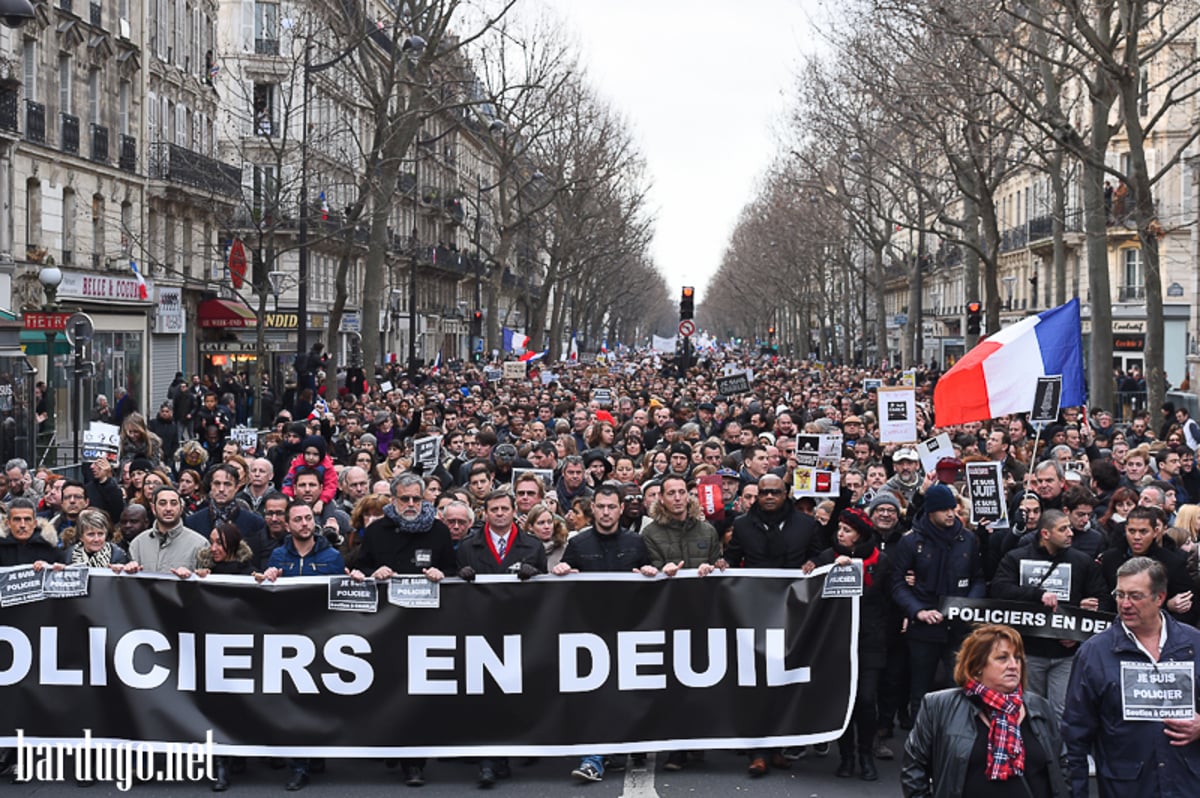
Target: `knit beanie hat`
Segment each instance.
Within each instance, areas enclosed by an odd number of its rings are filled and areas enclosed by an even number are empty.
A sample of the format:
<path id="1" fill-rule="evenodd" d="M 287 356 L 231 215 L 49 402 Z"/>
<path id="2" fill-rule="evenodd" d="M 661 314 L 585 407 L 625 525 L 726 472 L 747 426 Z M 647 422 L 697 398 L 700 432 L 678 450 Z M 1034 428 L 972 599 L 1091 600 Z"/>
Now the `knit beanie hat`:
<path id="1" fill-rule="evenodd" d="M 935 484 L 926 491 L 924 506 L 927 513 L 957 508 L 958 502 L 953 491 L 944 484 Z"/>

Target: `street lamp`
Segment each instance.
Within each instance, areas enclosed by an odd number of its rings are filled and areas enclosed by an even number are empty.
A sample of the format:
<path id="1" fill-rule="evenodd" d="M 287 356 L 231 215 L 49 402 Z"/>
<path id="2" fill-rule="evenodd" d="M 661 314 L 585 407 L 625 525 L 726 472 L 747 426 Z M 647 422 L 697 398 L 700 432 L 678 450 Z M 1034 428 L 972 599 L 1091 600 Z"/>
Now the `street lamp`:
<path id="1" fill-rule="evenodd" d="M 57 291 L 63 279 L 63 273 L 54 263 L 52 258 L 48 258 L 48 262 L 39 270 L 38 279 L 43 288 L 46 298 L 43 308 L 47 315 L 58 313 Z M 52 431 L 56 426 L 54 381 L 54 345 L 57 332 L 51 328 L 45 332 L 46 344 L 47 369 L 45 401 L 49 427 Z M 0 14 L 4 8 L 0 5 Z"/>
<path id="2" fill-rule="evenodd" d="M 267 273 L 269 285 L 269 289 L 275 300 L 274 306 L 274 310 L 278 312 L 279 299 L 286 286 L 287 281 L 291 278 L 289 274 L 283 271 L 274 270 Z"/>
<path id="3" fill-rule="evenodd" d="M 19 28 L 26 22 L 32 20 L 35 15 L 33 6 L 30 0 L 0 0 L 0 23 L 11 28 Z"/>

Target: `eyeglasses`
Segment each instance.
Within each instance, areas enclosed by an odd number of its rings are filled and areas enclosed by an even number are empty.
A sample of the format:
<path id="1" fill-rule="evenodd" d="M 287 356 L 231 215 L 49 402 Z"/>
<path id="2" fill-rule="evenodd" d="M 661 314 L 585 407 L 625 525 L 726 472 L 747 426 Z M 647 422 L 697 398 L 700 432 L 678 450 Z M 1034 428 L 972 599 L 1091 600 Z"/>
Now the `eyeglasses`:
<path id="1" fill-rule="evenodd" d="M 782 495 L 786 492 L 782 489 L 762 489 L 760 488 L 758 492 L 758 496 L 771 495 Z"/>
<path id="2" fill-rule="evenodd" d="M 1119 590 L 1114 590 L 1111 594 L 1118 603 L 1127 600 L 1136 603 L 1141 603 L 1151 596 L 1141 592 L 1127 592 Z"/>
<path id="3" fill-rule="evenodd" d="M 395 500 L 400 503 L 409 503 L 414 504 L 419 503 L 423 500 L 421 496 L 396 496 Z"/>

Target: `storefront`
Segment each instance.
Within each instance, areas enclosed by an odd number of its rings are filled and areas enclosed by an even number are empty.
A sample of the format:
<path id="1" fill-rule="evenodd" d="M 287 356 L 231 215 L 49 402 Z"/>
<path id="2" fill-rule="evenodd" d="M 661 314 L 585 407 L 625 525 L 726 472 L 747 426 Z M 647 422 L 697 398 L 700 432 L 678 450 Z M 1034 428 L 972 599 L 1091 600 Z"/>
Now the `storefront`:
<path id="1" fill-rule="evenodd" d="M 89 419 L 98 395 L 106 396 L 110 404 L 115 404 L 119 388 L 129 393 L 139 410 L 145 411 L 152 399 L 148 374 L 165 371 L 172 377 L 179 367 L 178 346 L 170 353 L 164 348 L 152 361 L 151 354 L 153 335 L 150 320 L 155 311 L 158 294 L 152 280 L 145 281 L 146 298 L 142 298 L 142 288 L 136 277 L 83 272 L 65 271 L 57 293 L 59 303 L 66 308 L 82 310 L 92 318 L 95 334 L 84 350 L 84 361 L 93 365 L 94 371 L 82 384 L 82 409 L 85 419 Z M 58 355 L 55 364 L 65 382 L 69 356 Z M 63 435 L 67 414 L 59 414 L 59 433 Z"/>
<path id="2" fill-rule="evenodd" d="M 1135 368 L 1143 372 L 1145 365 L 1145 345 L 1147 330 L 1147 321 L 1144 305 L 1118 305 L 1112 307 L 1113 350 L 1112 355 L 1113 368 L 1125 372 Z M 1190 311 L 1187 305 L 1166 303 L 1162 306 L 1164 319 L 1163 360 L 1166 377 L 1172 385 L 1177 385 L 1187 376 L 1188 332 Z M 1090 306 L 1084 305 L 1081 310 L 1084 348 L 1088 350 L 1091 329 Z"/>
<path id="3" fill-rule="evenodd" d="M 260 371 L 259 354 L 257 343 L 259 320 L 254 310 L 242 303 L 227 299 L 211 298 L 200 302 L 197 308 L 199 335 L 198 350 L 201 372 L 218 377 L 226 371 L 247 374 L 252 385 L 253 379 Z M 284 385 L 291 374 L 297 348 L 298 313 L 292 311 L 274 311 L 264 314 L 263 323 L 264 340 L 263 353 L 270 364 L 265 370 L 275 386 Z M 308 347 L 322 338 L 328 321 L 325 314 L 309 312 L 306 326 Z"/>

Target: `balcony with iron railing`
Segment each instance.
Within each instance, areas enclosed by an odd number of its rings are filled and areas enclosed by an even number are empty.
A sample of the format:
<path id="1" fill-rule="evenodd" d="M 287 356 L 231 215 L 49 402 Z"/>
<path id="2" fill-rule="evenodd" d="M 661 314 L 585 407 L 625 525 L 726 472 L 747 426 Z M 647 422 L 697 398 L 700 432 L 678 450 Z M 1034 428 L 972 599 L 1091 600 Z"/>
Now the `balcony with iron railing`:
<path id="1" fill-rule="evenodd" d="M 61 145 L 62 151 L 71 154 L 79 154 L 80 132 L 80 121 L 78 117 L 71 114 L 60 113 L 61 133 Z"/>
<path id="2" fill-rule="evenodd" d="M 280 52 L 280 43 L 278 39 L 261 39 L 255 38 L 255 55 L 261 55 L 278 56 Z"/>
<path id="3" fill-rule="evenodd" d="M 109 133 L 107 127 L 92 123 L 90 126 L 90 134 L 91 146 L 90 159 L 96 162 L 108 164 L 109 158 Z"/>
<path id="4" fill-rule="evenodd" d="M 1118 302 L 1136 302 L 1145 300 L 1145 286 L 1129 285 L 1123 285 L 1118 288 Z"/>
<path id="5" fill-rule="evenodd" d="M 136 174 L 137 168 L 137 138 L 130 136 L 121 134 L 119 138 L 119 157 L 118 165 L 121 170 Z"/>
<path id="6" fill-rule="evenodd" d="M 46 143 L 46 132 L 45 105 L 31 100 L 25 100 L 26 121 L 25 128 L 25 138 L 31 142 L 41 144 Z"/>
<path id="7" fill-rule="evenodd" d="M 148 162 L 148 174 L 152 178 L 189 186 L 235 199 L 241 196 L 241 169 L 172 143 L 159 143 L 150 144 Z"/>

